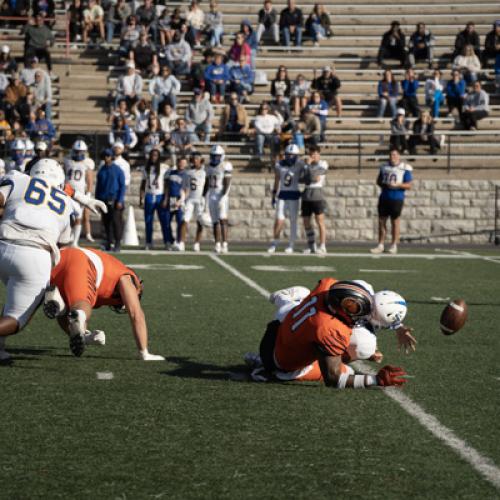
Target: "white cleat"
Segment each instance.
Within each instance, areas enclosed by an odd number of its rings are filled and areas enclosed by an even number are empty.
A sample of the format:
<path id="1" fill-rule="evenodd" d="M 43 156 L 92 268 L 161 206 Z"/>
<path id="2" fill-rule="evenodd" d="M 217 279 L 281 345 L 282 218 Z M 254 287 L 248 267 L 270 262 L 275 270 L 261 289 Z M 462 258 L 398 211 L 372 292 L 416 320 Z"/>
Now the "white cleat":
<path id="1" fill-rule="evenodd" d="M 43 310 L 45 314 L 49 319 L 53 319 L 64 314 L 66 311 L 66 306 L 62 297 L 57 287 L 55 286 L 50 286 L 45 293 L 43 306 Z"/>
<path id="2" fill-rule="evenodd" d="M 85 349 L 85 327 L 86 317 L 85 312 L 81 310 L 76 309 L 71 311 L 68 315 L 68 326 L 70 334 L 69 344 L 72 354 L 77 357 L 80 357 L 83 353 Z"/>
<path id="3" fill-rule="evenodd" d="M 223 242 L 222 245 L 222 253 L 223 253 L 227 254 L 228 252 L 228 244 L 227 242 Z"/>
<path id="4" fill-rule="evenodd" d="M 389 247 L 388 252 L 390 254 L 397 254 L 398 250 L 397 245 L 395 244 L 393 244 Z"/>
<path id="5" fill-rule="evenodd" d="M 317 249 L 316 253 L 320 255 L 325 255 L 327 254 L 327 250 L 325 245 L 320 245 Z"/>
<path id="6" fill-rule="evenodd" d="M 263 364 L 261 358 L 259 354 L 254 352 L 248 352 L 246 353 L 245 353 L 243 358 L 246 365 L 252 368 L 255 368 L 263 366 Z"/>
<path id="7" fill-rule="evenodd" d="M 165 361 L 164 357 L 160 355 L 156 355 L 149 353 L 147 349 L 143 350 L 145 351 L 140 351 L 139 356 L 143 361 Z"/>
<path id="8" fill-rule="evenodd" d="M 201 244 L 197 242 L 195 243 L 194 243 L 193 247 L 193 251 L 196 252 L 200 252 L 201 248 L 200 245 Z"/>
<path id="9" fill-rule="evenodd" d="M 267 250 L 268 253 L 270 254 L 274 254 L 276 252 L 277 246 L 276 244 L 272 244 Z"/>
<path id="10" fill-rule="evenodd" d="M 370 252 L 373 254 L 380 254 L 384 252 L 384 245 L 382 244 L 378 244 L 376 247 L 371 249 Z"/>
<path id="11" fill-rule="evenodd" d="M 88 234 L 86 234 L 86 240 L 89 242 L 95 242 L 95 240 L 90 233 Z"/>
<path id="12" fill-rule="evenodd" d="M 86 331 L 84 335 L 85 344 L 88 345 L 97 345 L 104 346 L 106 341 L 105 332 L 100 330 L 95 330 L 91 331 L 87 330 Z"/>
<path id="13" fill-rule="evenodd" d="M 222 250 L 221 243 L 219 242 L 217 242 L 214 249 L 216 253 L 220 254 Z"/>
<path id="14" fill-rule="evenodd" d="M 294 247 L 290 245 L 291 246 L 287 246 L 284 251 L 286 255 L 287 254 L 293 254 L 294 252 Z"/>

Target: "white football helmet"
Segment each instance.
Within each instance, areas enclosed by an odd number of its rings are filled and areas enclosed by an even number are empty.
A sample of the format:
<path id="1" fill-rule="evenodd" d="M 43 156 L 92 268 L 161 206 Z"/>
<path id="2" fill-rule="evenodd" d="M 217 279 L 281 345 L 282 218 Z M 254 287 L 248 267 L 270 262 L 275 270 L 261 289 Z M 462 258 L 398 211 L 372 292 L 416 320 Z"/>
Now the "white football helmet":
<path id="1" fill-rule="evenodd" d="M 216 166 L 223 162 L 225 157 L 225 153 L 224 149 L 221 145 L 217 144 L 218 145 L 213 145 L 210 151 L 210 163 L 212 166 Z"/>
<path id="2" fill-rule="evenodd" d="M 46 142 L 42 141 L 38 141 L 35 145 L 35 150 L 38 151 L 47 151 L 48 147 Z"/>
<path id="3" fill-rule="evenodd" d="M 392 291 L 386 290 L 377 292 L 374 296 L 374 305 L 369 322 L 376 328 L 387 328 L 394 329 L 399 327 L 402 323 L 407 313 L 407 306 L 406 302 L 402 296 Z"/>
<path id="4" fill-rule="evenodd" d="M 87 152 L 88 150 L 87 144 L 82 140 L 76 140 L 73 145 L 72 148 L 74 151 Z"/>
<path id="5" fill-rule="evenodd" d="M 297 145 L 295 144 L 290 144 L 286 146 L 285 150 L 285 154 L 288 155 L 299 155 L 300 153 L 300 151 Z"/>
<path id="6" fill-rule="evenodd" d="M 25 147 L 25 142 L 21 139 L 16 139 L 11 145 L 11 150 L 16 151 L 23 151 L 24 153 Z"/>
<path id="7" fill-rule="evenodd" d="M 56 161 L 52 159 L 48 158 L 42 158 L 35 163 L 31 168 L 30 172 L 30 176 L 33 177 L 40 178 L 46 181 L 51 185 L 62 188 L 65 183 L 65 174 L 63 169 L 60 164 Z"/>
<path id="8" fill-rule="evenodd" d="M 377 341 L 376 336 L 365 327 L 357 326 L 352 329 L 350 341 L 347 351 L 351 361 L 358 360 L 367 360 L 375 353 L 377 346 Z"/>

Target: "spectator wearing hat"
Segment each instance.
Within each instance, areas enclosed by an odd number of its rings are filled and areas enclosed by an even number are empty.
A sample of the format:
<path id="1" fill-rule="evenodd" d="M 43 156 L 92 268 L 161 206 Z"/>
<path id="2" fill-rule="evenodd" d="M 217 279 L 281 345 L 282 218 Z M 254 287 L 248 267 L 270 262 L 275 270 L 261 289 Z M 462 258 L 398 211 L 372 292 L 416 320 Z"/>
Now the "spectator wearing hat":
<path id="1" fill-rule="evenodd" d="M 196 136 L 195 142 L 198 142 L 201 133 L 205 143 L 209 143 L 212 126 L 212 122 L 214 115 L 212 104 L 211 104 L 209 99 L 205 98 L 201 89 L 196 88 L 193 92 L 193 97 L 190 103 L 187 105 L 185 113 L 185 121 L 186 119 L 188 129 L 192 131 Z"/>
<path id="2" fill-rule="evenodd" d="M 473 86 L 473 89 L 466 95 L 462 112 L 461 119 L 462 124 L 465 130 L 476 130 L 478 126 L 477 122 L 482 119 L 486 118 L 489 114 L 490 109 L 489 106 L 489 95 L 483 90 L 480 82 L 476 81 Z"/>
<path id="3" fill-rule="evenodd" d="M 411 69 L 406 70 L 405 79 L 401 83 L 402 92 L 403 94 L 401 102 L 401 106 L 405 109 L 406 113 L 415 117 L 418 117 L 420 113 L 418 100 L 417 96 L 417 92 L 419 87 L 419 82 L 415 76 L 414 70 L 410 68 Z"/>
<path id="4" fill-rule="evenodd" d="M 116 90 L 117 95 L 115 101 L 115 107 L 119 100 L 125 100 L 130 111 L 136 103 L 141 97 L 143 86 L 143 79 L 136 71 L 134 62 L 130 61 L 126 63 L 126 74 L 119 77 Z"/>
<path id="5" fill-rule="evenodd" d="M 102 221 L 105 232 L 105 250 L 109 252 L 112 248 L 115 252 L 120 252 L 123 229 L 123 219 L 124 203 L 126 190 L 125 179 L 123 171 L 113 160 L 113 152 L 109 147 L 103 151 L 102 156 L 103 161 L 100 166 L 97 174 L 95 195 L 96 199 L 103 201 L 107 207 L 107 213 L 102 212 Z"/>
<path id="6" fill-rule="evenodd" d="M 313 79 L 312 84 L 312 89 L 320 92 L 325 100 L 330 106 L 335 105 L 337 117 L 340 117 L 342 113 L 342 101 L 338 93 L 341 86 L 340 80 L 335 73 L 335 67 L 326 66 L 322 68 L 322 74 L 318 77 Z"/>
<path id="7" fill-rule="evenodd" d="M 131 175 L 131 171 L 130 164 L 123 156 L 125 150 L 125 146 L 123 142 L 117 139 L 112 145 L 112 149 L 114 154 L 114 163 L 119 166 L 122 171 L 124 175 L 125 187 L 127 191 L 130 185 Z"/>
<path id="8" fill-rule="evenodd" d="M 387 58 L 400 60 L 401 66 L 404 66 L 406 59 L 406 49 L 405 36 L 400 28 L 400 23 L 397 21 L 392 21 L 390 30 L 384 33 L 379 50 L 377 60 L 379 66 L 382 66 L 383 60 Z"/>
<path id="9" fill-rule="evenodd" d="M 409 63 L 411 67 L 415 66 L 416 61 L 424 60 L 428 63 L 428 67 L 431 68 L 433 61 L 433 48 L 435 39 L 431 32 L 426 27 L 424 23 L 418 23 L 416 27 L 416 31 L 412 34 L 409 40 Z"/>
<path id="10" fill-rule="evenodd" d="M 229 101 L 225 106 L 220 119 L 219 130 L 219 134 L 222 140 L 233 141 L 237 141 L 241 140 L 241 137 L 248 132 L 248 123 L 249 125 L 248 115 L 243 105 L 239 101 L 239 97 L 236 92 L 232 92 Z"/>
<path id="11" fill-rule="evenodd" d="M 96 29 L 98 30 L 101 40 L 104 41 L 105 40 L 104 17 L 104 11 L 100 4 L 100 0 L 89 0 L 88 4 L 88 8 L 83 11 L 83 15 L 84 21 L 82 33 L 83 37 L 83 43 L 88 43 L 89 39 L 89 35 Z"/>
<path id="12" fill-rule="evenodd" d="M 430 148 L 430 152 L 434 155 L 440 147 L 439 142 L 434 134 L 434 122 L 428 110 L 424 110 L 418 119 L 413 123 L 413 132 L 409 139 L 409 151 L 412 155 L 416 154 L 416 146 L 420 144 L 428 145 Z"/>
<path id="13" fill-rule="evenodd" d="M 171 69 L 173 74 L 176 76 L 183 75 L 188 75 L 190 72 L 192 55 L 192 51 L 190 46 L 181 35 L 179 32 L 176 32 L 171 43 L 167 47 L 165 53 L 167 64 Z"/>
<path id="14" fill-rule="evenodd" d="M 242 54 L 238 65 L 234 65 L 229 69 L 230 81 L 230 89 L 238 94 L 239 97 L 242 102 L 247 103 L 248 101 L 248 96 L 253 93 L 254 77 L 255 76 L 250 64 L 247 63 L 247 58 Z"/>
<path id="15" fill-rule="evenodd" d="M 44 17 L 39 13 L 35 18 L 35 24 L 28 24 L 24 26 L 23 31 L 25 38 L 25 48 L 24 59 L 26 63 L 35 56 L 40 60 L 44 59 L 46 63 L 49 74 L 52 70 L 51 55 L 49 49 L 54 42 L 54 35 L 50 29 L 46 26 Z"/>
<path id="16" fill-rule="evenodd" d="M 272 0 L 265 0 L 263 6 L 259 11 L 258 16 L 258 23 L 256 36 L 258 45 L 259 44 L 263 34 L 269 32 L 271 32 L 275 44 L 279 44 L 279 33 L 278 16 L 277 12 L 272 5 Z"/>
<path id="17" fill-rule="evenodd" d="M 453 54 L 453 58 L 454 58 L 464 53 L 464 50 L 467 45 L 472 45 L 475 53 L 480 58 L 480 38 L 478 34 L 475 29 L 475 23 L 471 21 L 466 24 L 465 29 L 457 34 L 455 41 L 455 49 Z"/>
<path id="18" fill-rule="evenodd" d="M 406 118 L 405 108 L 398 108 L 397 111 L 396 116 L 391 122 L 391 130 L 390 143 L 391 149 L 397 149 L 401 153 L 408 149 L 407 135 L 410 133 L 409 122 Z"/>
<path id="19" fill-rule="evenodd" d="M 301 10 L 296 5 L 295 0 L 287 0 L 287 7 L 280 12 L 280 29 L 282 33 L 285 46 L 290 46 L 291 38 L 294 37 L 295 46 L 300 47 L 302 43 L 303 15 Z"/>
<path id="20" fill-rule="evenodd" d="M 379 103 L 377 117 L 383 117 L 388 103 L 391 110 L 391 114 L 393 118 L 396 116 L 397 104 L 399 93 L 399 85 L 390 69 L 385 69 L 382 81 L 379 81 L 377 90 L 379 98 Z"/>
<path id="21" fill-rule="evenodd" d="M 0 52 L 0 72 L 7 73 L 11 73 L 17 71 L 17 63 L 15 59 L 11 54 L 10 47 L 7 45 L 2 45 Z"/>
<path id="22" fill-rule="evenodd" d="M 487 34 L 485 39 L 484 50 L 482 54 L 482 59 L 483 67 L 487 66 L 490 59 L 496 59 L 496 57 L 500 55 L 500 20 L 496 20 L 493 24 L 493 29 Z"/>
<path id="23" fill-rule="evenodd" d="M 161 69 L 161 74 L 155 77 L 150 81 L 149 88 L 149 92 L 152 97 L 152 109 L 156 112 L 163 107 L 164 103 L 168 102 L 175 110 L 176 106 L 177 96 L 181 89 L 180 81 L 172 74 L 170 68 L 164 65 Z"/>
<path id="24" fill-rule="evenodd" d="M 205 82 L 213 102 L 220 102 L 224 100 L 226 89 L 230 79 L 229 70 L 228 66 L 224 63 L 222 54 L 215 54 L 214 62 L 206 68 L 204 76 Z"/>
<path id="25" fill-rule="evenodd" d="M 45 113 L 48 120 L 51 120 L 52 116 L 52 89 L 51 85 L 50 78 L 45 78 L 43 72 L 39 70 L 35 72 L 35 80 L 33 85 L 31 89 L 33 93 L 34 103 L 37 107 L 43 107 Z"/>

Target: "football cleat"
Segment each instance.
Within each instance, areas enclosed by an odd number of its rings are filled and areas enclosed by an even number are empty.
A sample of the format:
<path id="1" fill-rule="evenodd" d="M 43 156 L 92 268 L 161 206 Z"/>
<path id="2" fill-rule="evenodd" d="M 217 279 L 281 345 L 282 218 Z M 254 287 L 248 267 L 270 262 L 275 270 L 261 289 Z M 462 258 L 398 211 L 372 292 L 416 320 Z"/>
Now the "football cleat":
<path id="1" fill-rule="evenodd" d="M 373 248 L 369 251 L 373 254 L 380 254 L 384 252 L 384 245 L 382 244 L 380 244 Z"/>
<path id="2" fill-rule="evenodd" d="M 388 253 L 393 254 L 397 254 L 398 248 L 397 250 L 397 245 L 395 244 L 393 244 L 389 247 L 388 252 Z"/>
<path id="3" fill-rule="evenodd" d="M 87 330 L 86 331 L 84 335 L 85 343 L 87 345 L 105 345 L 105 341 L 106 339 L 104 331 L 99 330 L 95 330 L 91 331 Z"/>
<path id="4" fill-rule="evenodd" d="M 248 352 L 244 354 L 243 358 L 246 365 L 252 368 L 256 368 L 264 366 L 263 365 L 261 358 L 259 354 L 254 352 Z"/>
<path id="5" fill-rule="evenodd" d="M 221 248 L 222 253 L 228 253 L 228 244 L 227 242 L 223 242 L 222 245 L 222 250 Z"/>
<path id="6" fill-rule="evenodd" d="M 317 249 L 317 253 L 321 255 L 323 255 L 327 254 L 327 250 L 325 245 L 320 245 Z"/>
<path id="7" fill-rule="evenodd" d="M 276 252 L 277 246 L 276 244 L 272 244 L 267 250 L 268 253 L 272 254 Z"/>
<path id="8" fill-rule="evenodd" d="M 215 245 L 215 252 L 217 253 L 221 253 L 222 247 L 221 248 L 221 243 L 219 242 L 218 241 Z"/>
<path id="9" fill-rule="evenodd" d="M 55 286 L 50 286 L 45 293 L 44 301 L 43 306 L 43 310 L 45 314 L 49 319 L 53 319 L 64 314 L 66 311 L 66 306 L 62 297 L 57 287 Z"/>
<path id="10" fill-rule="evenodd" d="M 201 248 L 200 247 L 200 243 L 196 242 L 197 243 L 194 243 L 193 247 L 193 251 L 196 252 L 200 252 Z"/>
<path id="11" fill-rule="evenodd" d="M 85 349 L 85 327 L 86 317 L 85 313 L 81 310 L 75 309 L 68 314 L 68 318 L 70 337 L 69 341 L 70 349 L 73 355 L 79 358 L 83 353 Z"/>
<path id="12" fill-rule="evenodd" d="M 293 254 L 294 252 L 294 247 L 290 245 L 286 247 L 284 251 L 287 254 Z"/>

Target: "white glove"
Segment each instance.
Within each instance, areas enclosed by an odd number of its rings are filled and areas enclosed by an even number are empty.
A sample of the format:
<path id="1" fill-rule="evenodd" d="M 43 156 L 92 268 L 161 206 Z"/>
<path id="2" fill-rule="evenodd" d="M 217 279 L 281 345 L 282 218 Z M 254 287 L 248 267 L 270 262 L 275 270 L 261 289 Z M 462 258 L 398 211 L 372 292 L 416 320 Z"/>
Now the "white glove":
<path id="1" fill-rule="evenodd" d="M 100 209 L 103 213 L 107 213 L 107 207 L 105 203 L 99 200 L 97 200 L 83 193 L 75 192 L 73 196 L 73 199 L 82 205 L 88 207 L 93 213 L 98 214 Z"/>
<path id="2" fill-rule="evenodd" d="M 164 361 L 165 359 L 163 356 L 159 355 L 150 354 L 146 348 L 145 350 L 141 351 L 140 352 L 140 358 L 144 361 Z"/>

